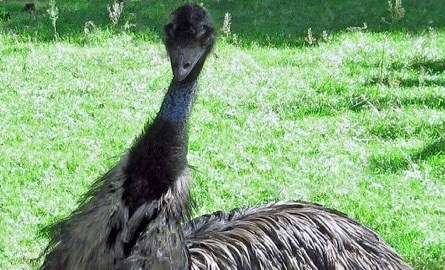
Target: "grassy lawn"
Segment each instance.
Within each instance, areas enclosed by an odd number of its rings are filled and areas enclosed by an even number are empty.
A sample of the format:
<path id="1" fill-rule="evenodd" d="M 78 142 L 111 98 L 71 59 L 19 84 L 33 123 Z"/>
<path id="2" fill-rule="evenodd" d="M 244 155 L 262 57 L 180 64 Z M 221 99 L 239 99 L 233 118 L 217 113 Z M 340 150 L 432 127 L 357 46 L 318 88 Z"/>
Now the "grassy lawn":
<path id="1" fill-rule="evenodd" d="M 271 1 L 202 1 L 214 16 L 217 27 L 222 28 L 225 12 L 231 13 L 231 33 L 223 33 L 201 76 L 200 89 L 191 120 L 189 162 L 194 168 L 193 193 L 197 203 L 196 216 L 218 210 L 280 200 L 304 200 L 318 203 L 340 210 L 376 231 L 418 270 L 445 270 L 445 20 L 443 0 L 403 1 L 404 18 L 397 18 L 388 11 L 387 1 Z M 38 231 L 75 209 L 77 201 L 93 181 L 116 162 L 142 128 L 147 119 L 155 116 L 171 77 L 169 63 L 160 38 L 160 30 L 170 11 L 182 1 L 127 1 L 118 26 L 112 26 L 107 11 L 107 1 L 67 1 L 60 1 L 57 28 L 59 39 L 55 41 L 46 1 L 34 1 L 38 10 L 31 13 L 22 10 L 26 1 L 0 1 L 0 257 L 0 269 L 32 269 L 39 264 L 38 257 L 47 241 Z M 92 21 L 95 27 L 88 26 L 88 34 L 84 33 L 85 21 Z M 308 27 L 312 29 L 312 37 L 307 34 Z"/>

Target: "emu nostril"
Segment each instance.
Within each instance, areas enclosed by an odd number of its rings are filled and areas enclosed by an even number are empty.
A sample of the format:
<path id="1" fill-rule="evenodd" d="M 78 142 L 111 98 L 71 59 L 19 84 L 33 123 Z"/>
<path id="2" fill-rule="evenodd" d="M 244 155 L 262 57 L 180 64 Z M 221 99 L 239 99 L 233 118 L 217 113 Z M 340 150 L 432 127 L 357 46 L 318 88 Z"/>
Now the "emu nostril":
<path id="1" fill-rule="evenodd" d="M 185 63 L 183 66 L 184 69 L 188 69 L 191 65 L 190 63 Z"/>

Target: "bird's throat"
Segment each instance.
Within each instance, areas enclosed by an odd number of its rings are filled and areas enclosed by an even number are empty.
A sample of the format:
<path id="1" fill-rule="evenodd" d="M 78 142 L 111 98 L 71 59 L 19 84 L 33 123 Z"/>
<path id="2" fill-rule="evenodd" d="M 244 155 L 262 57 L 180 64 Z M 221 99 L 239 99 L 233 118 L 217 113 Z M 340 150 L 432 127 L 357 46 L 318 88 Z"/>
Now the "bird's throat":
<path id="1" fill-rule="evenodd" d="M 158 115 L 159 121 L 167 121 L 183 129 L 186 126 L 188 118 L 190 114 L 194 99 L 196 88 L 197 80 L 189 82 L 172 82 L 162 104 L 161 108 Z"/>

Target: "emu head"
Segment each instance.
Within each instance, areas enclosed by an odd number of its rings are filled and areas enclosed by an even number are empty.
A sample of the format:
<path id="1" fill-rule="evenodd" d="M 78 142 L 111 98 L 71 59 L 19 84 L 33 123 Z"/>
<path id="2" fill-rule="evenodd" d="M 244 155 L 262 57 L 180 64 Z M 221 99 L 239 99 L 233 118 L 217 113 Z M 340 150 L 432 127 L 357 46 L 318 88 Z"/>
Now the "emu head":
<path id="1" fill-rule="evenodd" d="M 200 72 L 207 56 L 213 47 L 215 40 L 215 32 L 212 26 L 211 20 L 206 10 L 201 6 L 192 4 L 188 4 L 180 7 L 171 14 L 171 18 L 169 23 L 165 25 L 164 29 L 165 35 L 165 45 L 171 61 L 172 70 L 174 76 L 174 80 L 180 82 L 186 79 L 196 79 Z"/>

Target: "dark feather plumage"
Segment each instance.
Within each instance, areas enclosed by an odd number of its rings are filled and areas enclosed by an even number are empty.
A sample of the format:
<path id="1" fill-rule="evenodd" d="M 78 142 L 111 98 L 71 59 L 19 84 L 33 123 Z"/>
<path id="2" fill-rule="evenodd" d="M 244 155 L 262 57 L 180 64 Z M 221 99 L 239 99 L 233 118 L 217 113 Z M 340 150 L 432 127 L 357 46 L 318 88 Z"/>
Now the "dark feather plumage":
<path id="1" fill-rule="evenodd" d="M 225 213 L 221 212 L 208 216 L 199 217 L 183 228 L 184 235 L 192 262 L 192 269 L 279 269 L 318 270 L 351 269 L 411 269 L 377 234 L 343 214 L 337 211 L 312 204 L 300 202 L 279 202 Z"/>
<path id="2" fill-rule="evenodd" d="M 316 205 L 302 202 L 274 203 L 228 212 L 219 212 L 189 221 L 189 170 L 187 164 L 187 122 L 196 89 L 196 82 L 206 59 L 214 44 L 215 36 L 207 11 L 198 5 L 184 5 L 174 12 L 170 21 L 164 28 L 166 35 L 165 44 L 170 57 L 174 76 L 157 117 L 153 122 L 148 124 L 143 132 L 120 162 L 97 182 L 78 209 L 67 218 L 54 225 L 51 230 L 51 240 L 45 252 L 46 257 L 41 269 L 65 269 L 69 270 L 100 269 L 142 270 L 147 269 L 271 269 L 322 270 L 372 269 L 405 270 L 411 269 L 376 233 L 339 212 Z"/>

